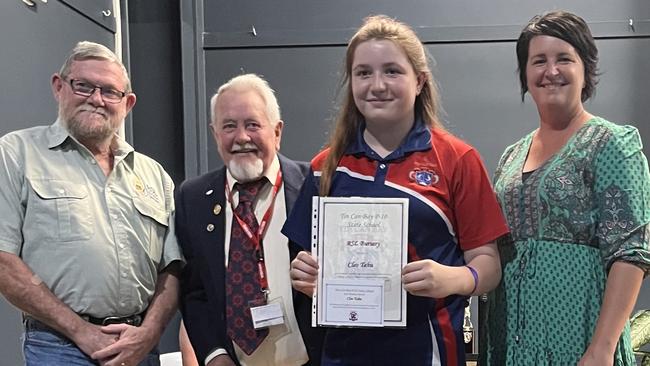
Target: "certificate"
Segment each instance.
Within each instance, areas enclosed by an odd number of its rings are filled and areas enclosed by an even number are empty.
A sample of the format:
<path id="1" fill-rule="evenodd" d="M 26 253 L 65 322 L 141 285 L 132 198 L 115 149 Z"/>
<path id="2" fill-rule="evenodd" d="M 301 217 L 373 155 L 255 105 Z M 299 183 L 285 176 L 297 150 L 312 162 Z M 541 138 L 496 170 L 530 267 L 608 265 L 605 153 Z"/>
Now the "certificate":
<path id="1" fill-rule="evenodd" d="M 401 282 L 401 270 L 407 260 L 408 214 L 408 198 L 314 197 L 313 202 L 312 231 L 312 252 L 317 254 L 320 269 L 317 281 L 317 290 L 314 295 L 312 326 L 371 327 L 406 327 L 406 293 Z"/>

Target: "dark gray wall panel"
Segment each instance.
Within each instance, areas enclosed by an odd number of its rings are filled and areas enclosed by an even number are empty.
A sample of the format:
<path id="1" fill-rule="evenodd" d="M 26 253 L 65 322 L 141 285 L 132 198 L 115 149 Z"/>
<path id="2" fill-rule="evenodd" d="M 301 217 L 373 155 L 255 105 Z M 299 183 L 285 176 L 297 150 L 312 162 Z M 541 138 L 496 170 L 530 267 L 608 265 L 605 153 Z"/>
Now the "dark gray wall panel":
<path id="1" fill-rule="evenodd" d="M 91 1 L 85 0 L 60 0 L 83 15 L 87 17 L 103 27 L 113 32 L 116 32 L 116 23 L 113 11 L 113 0 L 95 0 Z"/>
<path id="2" fill-rule="evenodd" d="M 388 14 L 408 23 L 416 29 L 423 41 L 446 41 L 506 39 L 516 36 L 521 27 L 535 14 L 559 7 L 556 1 L 539 1 L 532 3 L 523 3 L 519 0 L 502 0 L 486 1 L 464 0 L 408 0 L 397 2 L 390 0 L 354 1 L 344 0 L 312 1 L 290 0 L 265 2 L 251 1 L 210 0 L 204 2 L 204 38 L 206 47 L 234 47 L 280 45 L 345 43 L 360 24 L 362 18 L 370 14 Z M 650 34 L 650 20 L 640 15 L 650 13 L 650 3 L 646 1 L 632 1 L 602 2 L 595 6 L 592 0 L 574 0 L 560 4 L 563 8 L 578 13 L 591 23 L 595 35 L 608 34 L 615 32 L 619 35 Z M 635 33 L 626 27 L 629 18 L 636 20 Z M 254 25 L 256 36 L 250 33 Z"/>
<path id="3" fill-rule="evenodd" d="M 619 123 L 631 124 L 639 128 L 644 144 L 644 151 L 646 156 L 650 156 L 650 93 L 648 89 L 650 82 L 650 37 L 639 39 L 605 39 L 597 41 L 600 59 L 599 67 L 602 74 L 592 102 L 587 104 L 587 108 L 591 111 Z"/>
<path id="4" fill-rule="evenodd" d="M 181 64 L 178 5 L 175 1 L 139 0 L 129 2 L 129 32 L 132 84 L 137 97 L 137 102 L 132 112 L 133 124 L 133 145 L 135 149 L 154 158 L 163 165 L 176 183 L 180 183 L 184 178 L 182 106 L 182 95 Z"/>
<path id="5" fill-rule="evenodd" d="M 98 42 L 114 49 L 114 36 L 110 31 L 99 27 L 93 22 L 67 6 L 57 1 L 50 1 L 46 3 L 35 1 L 36 7 L 30 8 L 20 1 L 0 1 L 0 44 L 2 48 L 2 70 L 0 77 L 0 108 L 3 114 L 0 126 L 0 135 L 16 129 L 53 122 L 56 117 L 57 106 L 50 89 L 50 76 L 58 71 L 67 54 L 79 40 L 88 40 Z"/>
<path id="6" fill-rule="evenodd" d="M 490 172 L 493 171 L 505 147 L 536 127 L 537 123 L 535 108 L 529 103 L 521 105 L 517 78 L 515 74 L 516 62 L 514 55 L 515 42 L 499 42 L 497 43 L 441 44 L 428 46 L 429 52 L 436 61 L 434 75 L 438 81 L 444 112 L 443 119 L 448 130 L 476 147 L 481 154 Z"/>

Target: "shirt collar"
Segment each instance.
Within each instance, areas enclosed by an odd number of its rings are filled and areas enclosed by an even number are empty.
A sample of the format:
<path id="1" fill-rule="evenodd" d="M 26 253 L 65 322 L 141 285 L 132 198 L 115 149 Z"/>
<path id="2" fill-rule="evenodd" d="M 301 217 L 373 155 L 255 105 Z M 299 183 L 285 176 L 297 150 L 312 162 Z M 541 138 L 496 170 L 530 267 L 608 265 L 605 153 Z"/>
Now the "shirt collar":
<path id="1" fill-rule="evenodd" d="M 68 139 L 74 142 L 74 144 L 80 147 L 84 146 L 76 140 L 68 131 L 64 126 L 59 117 L 49 128 L 48 141 L 48 148 L 52 149 L 64 144 Z M 129 144 L 119 135 L 115 134 L 111 143 L 111 148 L 116 160 L 121 160 L 125 158 L 134 151 L 134 148 Z"/>
<path id="2" fill-rule="evenodd" d="M 280 169 L 280 165 L 279 160 L 277 154 L 276 154 L 271 164 L 263 176 L 270 182 L 273 184 L 275 183 L 277 175 Z M 229 169 L 226 169 L 227 183 L 231 191 L 235 190 L 234 189 L 234 185 L 237 181 L 231 174 Z"/>
<path id="3" fill-rule="evenodd" d="M 64 127 L 61 120 L 57 118 L 57 119 L 49 128 L 49 133 L 47 137 L 48 139 L 48 148 L 51 149 L 63 144 L 68 137 L 72 138 Z"/>
<path id="4" fill-rule="evenodd" d="M 419 151 L 427 150 L 432 147 L 431 138 L 431 134 L 428 126 L 417 116 L 415 122 L 400 146 L 383 160 L 390 160 L 402 157 L 408 153 Z M 375 157 L 378 161 L 380 158 L 372 150 L 365 141 L 362 134 L 365 130 L 365 121 L 361 121 L 355 139 L 347 148 L 345 152 L 346 155 L 362 154 L 371 157 Z"/>

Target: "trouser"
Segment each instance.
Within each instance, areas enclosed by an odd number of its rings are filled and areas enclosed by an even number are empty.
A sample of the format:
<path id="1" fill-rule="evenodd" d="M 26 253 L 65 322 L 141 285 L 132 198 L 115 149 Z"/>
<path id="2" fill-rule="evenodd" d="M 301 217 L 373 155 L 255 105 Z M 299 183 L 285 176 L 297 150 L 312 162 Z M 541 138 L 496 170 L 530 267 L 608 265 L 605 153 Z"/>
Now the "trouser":
<path id="1" fill-rule="evenodd" d="M 23 350 L 26 366 L 95 366 L 99 363 L 84 353 L 73 343 L 67 338 L 58 332 L 46 325 L 32 318 L 27 318 L 25 321 L 25 330 L 23 342 Z M 159 356 L 159 352 L 156 346 L 145 358 L 138 366 L 160 366 Z"/>

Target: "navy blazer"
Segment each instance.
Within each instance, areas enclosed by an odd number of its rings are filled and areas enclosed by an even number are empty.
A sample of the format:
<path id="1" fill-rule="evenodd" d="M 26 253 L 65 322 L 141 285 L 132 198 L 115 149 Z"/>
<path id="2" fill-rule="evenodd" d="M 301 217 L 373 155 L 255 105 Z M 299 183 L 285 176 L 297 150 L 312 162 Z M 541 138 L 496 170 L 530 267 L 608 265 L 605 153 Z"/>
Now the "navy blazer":
<path id="1" fill-rule="evenodd" d="M 226 349 L 234 362 L 238 363 L 232 343 L 226 333 L 227 325 L 225 317 L 225 252 L 224 248 L 225 232 L 225 208 L 227 204 L 225 195 L 226 169 L 224 167 L 182 182 L 176 193 L 176 234 L 187 263 L 181 276 L 181 290 L 180 307 L 189 337 L 198 359 L 201 365 L 210 352 L 218 348 Z M 311 365 L 319 365 L 322 336 L 322 330 L 311 328 L 311 298 L 294 290 L 293 294 L 294 308 L 299 327 L 309 354 Z M 303 181 L 309 170 L 308 163 L 292 161 L 278 154 L 283 179 L 287 216 L 297 197 Z M 301 248 L 291 242 L 290 247 L 290 258 L 293 259 Z M 218 204 L 221 208 L 221 213 L 215 214 L 213 211 Z M 213 230 L 208 230 L 208 225 L 213 225 Z"/>

